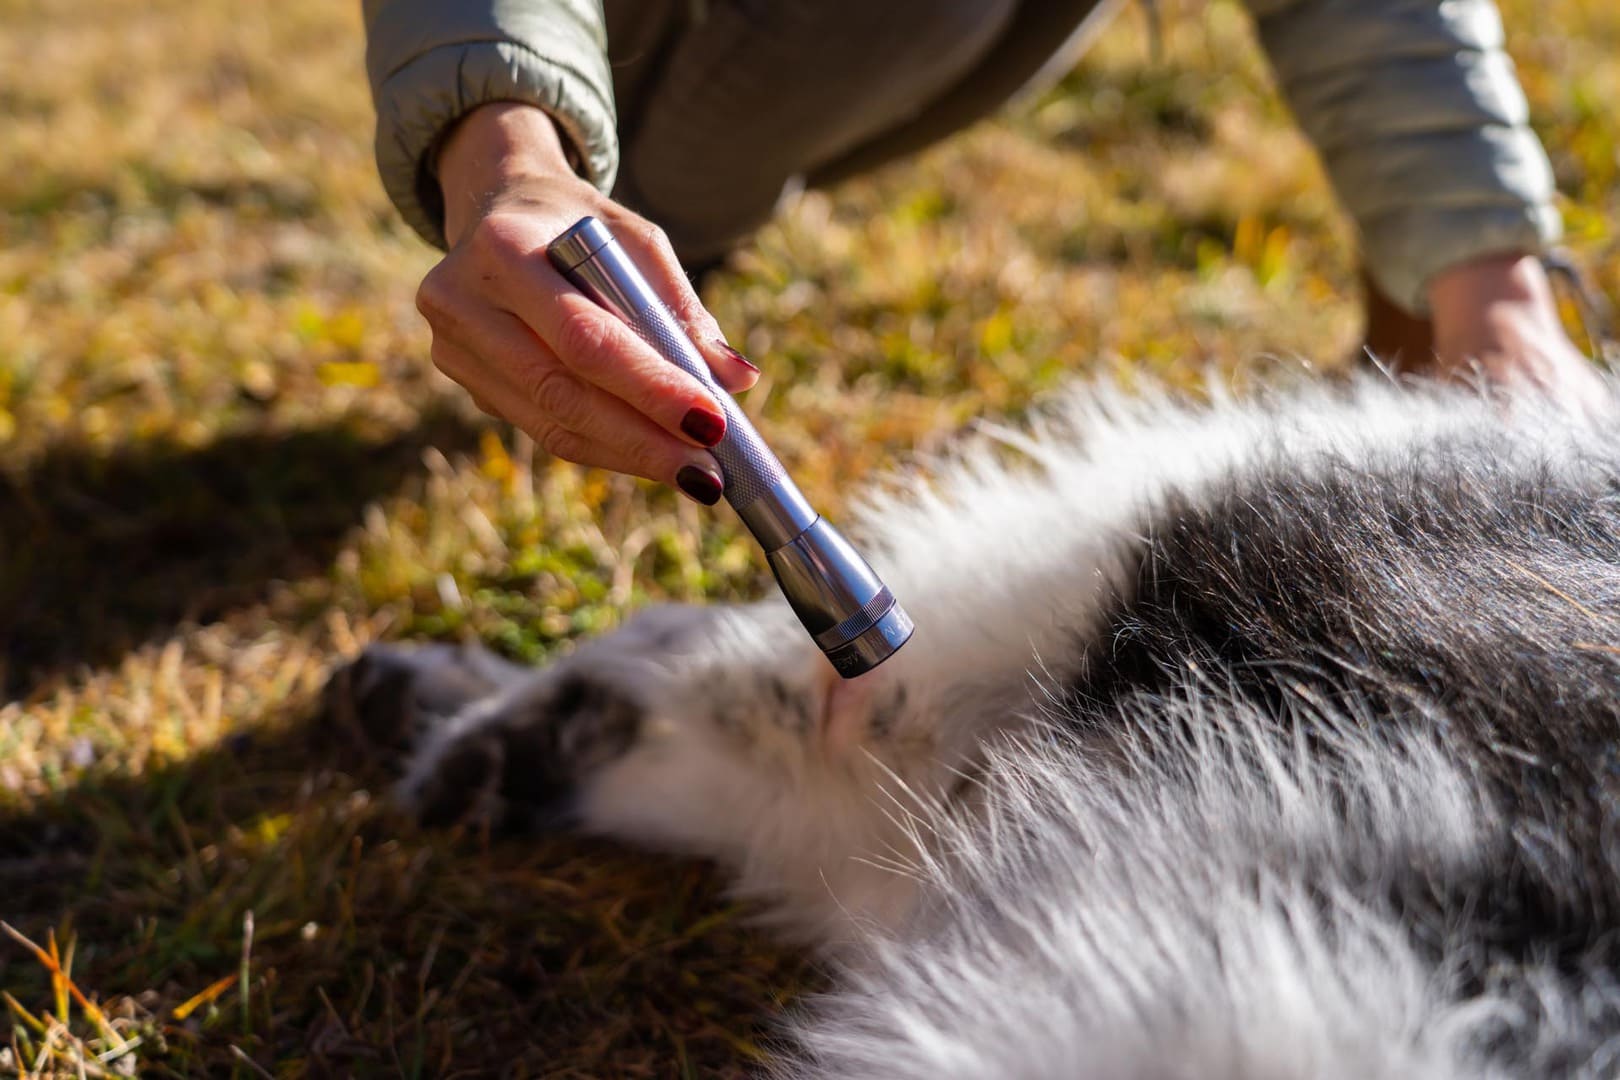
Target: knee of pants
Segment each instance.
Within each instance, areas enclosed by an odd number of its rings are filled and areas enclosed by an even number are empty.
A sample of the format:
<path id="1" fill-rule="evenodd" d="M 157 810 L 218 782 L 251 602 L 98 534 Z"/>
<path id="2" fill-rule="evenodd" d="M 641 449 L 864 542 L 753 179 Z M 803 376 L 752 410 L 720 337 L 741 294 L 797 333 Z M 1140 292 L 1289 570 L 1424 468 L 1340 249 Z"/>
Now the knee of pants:
<path id="1" fill-rule="evenodd" d="M 627 133 L 618 194 L 665 225 L 685 257 L 715 254 L 766 219 L 786 183 L 907 121 L 963 80 L 1006 32 L 1018 0 L 742 0 L 715 4 L 706 16 L 673 34 L 655 77 L 636 87 L 636 104 L 621 114 L 621 130 Z"/>
<path id="2" fill-rule="evenodd" d="M 1020 0 L 882 0 L 865 3 L 842 1 L 833 3 L 811 3 L 817 10 L 807 18 L 827 45 L 829 72 L 843 72 L 864 82 L 869 93 L 904 104 L 914 97 L 925 100 L 940 93 L 966 75 L 993 46 L 1010 23 Z"/>
<path id="3" fill-rule="evenodd" d="M 712 56 L 704 43 L 756 43 L 770 54 L 789 43 L 805 56 L 814 56 L 833 75 L 860 68 L 924 70 L 947 78 L 964 70 L 993 43 L 1010 22 L 1021 0 L 725 0 L 695 7 L 704 13 L 694 16 L 689 0 L 607 0 L 604 9 L 619 105 L 635 110 L 649 74 L 667 75 L 669 61 L 680 62 L 685 51 Z"/>

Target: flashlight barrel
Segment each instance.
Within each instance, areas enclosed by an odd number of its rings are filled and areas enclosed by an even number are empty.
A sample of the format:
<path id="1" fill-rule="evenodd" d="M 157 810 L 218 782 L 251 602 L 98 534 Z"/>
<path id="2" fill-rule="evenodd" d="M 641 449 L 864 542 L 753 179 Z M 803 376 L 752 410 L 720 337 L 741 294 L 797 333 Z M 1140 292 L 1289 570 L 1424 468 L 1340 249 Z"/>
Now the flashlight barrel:
<path id="1" fill-rule="evenodd" d="M 879 664 L 909 639 L 912 623 L 881 580 L 852 546 L 816 513 L 735 401 L 712 378 L 707 362 L 608 229 L 597 219 L 588 215 L 547 246 L 550 262 L 580 291 L 620 319 L 659 354 L 704 384 L 724 411 L 726 423 L 725 437 L 710 451 L 723 470 L 724 496 L 763 548 L 775 576 L 800 621 L 844 677 L 853 677 Z"/>
<path id="2" fill-rule="evenodd" d="M 584 218 L 548 246 L 548 256 L 555 267 L 586 295 L 619 318 L 659 354 L 705 385 L 725 413 L 726 429 L 721 442 L 710 450 L 723 470 L 724 497 L 768 552 L 782 546 L 811 526 L 817 515 L 742 410 L 716 383 L 703 356 L 606 227 L 595 217 Z"/>

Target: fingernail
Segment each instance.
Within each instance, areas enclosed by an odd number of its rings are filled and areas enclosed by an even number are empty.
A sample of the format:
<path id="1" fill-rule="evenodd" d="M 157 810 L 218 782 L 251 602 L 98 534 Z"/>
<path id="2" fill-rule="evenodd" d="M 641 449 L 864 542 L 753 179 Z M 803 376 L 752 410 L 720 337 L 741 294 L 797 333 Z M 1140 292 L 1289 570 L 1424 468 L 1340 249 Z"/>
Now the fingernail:
<path id="1" fill-rule="evenodd" d="M 687 495 L 703 505 L 712 506 L 718 502 L 723 493 L 723 483 L 717 476 L 698 466 L 689 465 L 680 469 L 676 476 L 677 486 Z"/>
<path id="2" fill-rule="evenodd" d="M 680 424 L 681 430 L 690 437 L 705 447 L 712 447 L 719 443 L 724 436 L 726 428 L 726 422 L 722 416 L 709 409 L 699 406 L 691 409 L 687 412 Z"/>
<path id="3" fill-rule="evenodd" d="M 745 356 L 723 340 L 718 340 L 715 344 L 732 359 L 754 373 L 759 373 L 760 369 Z"/>

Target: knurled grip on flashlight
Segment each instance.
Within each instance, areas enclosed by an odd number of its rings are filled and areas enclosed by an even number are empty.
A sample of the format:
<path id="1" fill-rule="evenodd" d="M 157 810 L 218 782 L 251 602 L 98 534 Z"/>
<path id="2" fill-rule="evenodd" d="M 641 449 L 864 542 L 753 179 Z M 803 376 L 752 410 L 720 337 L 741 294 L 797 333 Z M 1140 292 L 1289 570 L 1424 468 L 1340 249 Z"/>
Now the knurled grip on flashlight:
<path id="1" fill-rule="evenodd" d="M 705 360 L 697 351 L 667 308 L 659 304 L 626 321 L 632 329 L 658 353 L 704 384 L 714 396 L 725 414 L 726 428 L 724 438 L 710 450 L 723 469 L 726 501 L 740 513 L 786 479 L 785 470 L 733 399 L 716 384 Z"/>

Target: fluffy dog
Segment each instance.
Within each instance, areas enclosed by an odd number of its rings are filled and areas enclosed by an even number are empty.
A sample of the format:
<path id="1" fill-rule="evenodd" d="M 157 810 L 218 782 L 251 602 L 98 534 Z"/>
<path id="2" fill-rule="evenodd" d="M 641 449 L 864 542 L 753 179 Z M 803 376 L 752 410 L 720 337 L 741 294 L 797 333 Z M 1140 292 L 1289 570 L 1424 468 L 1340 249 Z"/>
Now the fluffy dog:
<path id="1" fill-rule="evenodd" d="M 649 610 L 542 671 L 521 669 L 474 650 L 374 648 L 335 687 L 371 730 L 414 745 L 401 793 L 424 817 L 563 825 L 719 860 L 782 933 L 826 949 L 840 971 L 833 989 L 800 1012 L 783 1077 L 1172 1078 L 1611 1076 L 1620 1068 L 1620 439 L 1546 404 L 1367 381 L 1204 407 L 1078 392 L 1025 433 L 968 445 L 932 473 L 873 495 L 854 533 L 918 624 L 914 640 L 884 667 L 842 684 L 782 604 Z"/>

